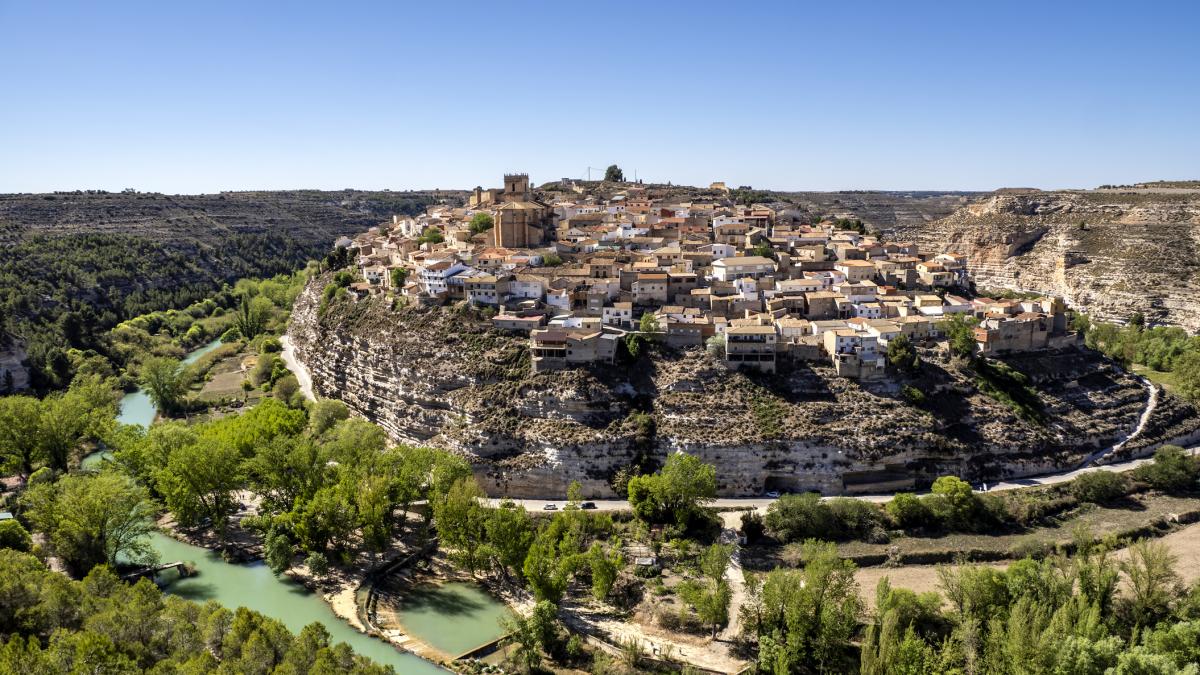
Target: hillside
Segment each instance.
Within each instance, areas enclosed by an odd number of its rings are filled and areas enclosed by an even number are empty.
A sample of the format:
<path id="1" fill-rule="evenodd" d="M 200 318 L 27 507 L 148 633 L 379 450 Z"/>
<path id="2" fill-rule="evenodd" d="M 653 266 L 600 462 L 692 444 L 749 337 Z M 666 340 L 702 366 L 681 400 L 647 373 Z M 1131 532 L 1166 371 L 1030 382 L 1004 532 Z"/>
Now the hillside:
<path id="1" fill-rule="evenodd" d="M 149 311 L 184 306 L 218 290 L 222 284 L 244 277 L 262 277 L 290 271 L 310 260 L 323 256 L 337 236 L 357 233 L 397 213 L 413 213 L 439 198 L 459 199 L 458 193 L 289 191 L 285 192 L 247 192 L 184 196 L 146 193 L 73 193 L 0 195 L 0 364 L 14 372 L 13 384 L 19 387 L 30 381 L 39 389 L 61 385 L 71 375 L 66 350 L 74 348 L 104 350 L 97 337 L 123 319 Z M 33 368 L 29 375 L 18 365 L 27 354 Z"/>
<path id="2" fill-rule="evenodd" d="M 1076 465 L 1091 453 L 1121 440 L 1135 427 L 1148 399 L 1143 384 L 1094 351 L 1069 351 L 1013 359 L 1009 365 L 1031 377 L 1047 422 L 1029 421 L 978 390 L 970 374 L 930 355 L 914 384 L 929 394 L 921 407 L 903 402 L 899 380 L 866 385 L 834 376 L 830 368 L 798 366 L 777 376 L 752 376 L 728 370 L 701 351 L 661 354 L 632 364 L 531 374 L 526 339 L 494 331 L 485 323 L 452 308 L 391 307 L 387 298 L 331 300 L 321 311 L 321 290 L 329 277 L 313 279 L 296 303 L 289 332 L 320 396 L 341 399 L 353 411 L 382 426 L 395 441 L 441 446 L 468 457 L 489 493 L 525 497 L 561 496 L 572 480 L 580 480 L 588 497 L 614 496 L 610 483 L 619 472 L 660 464 L 671 451 L 684 450 L 720 467 L 718 479 L 722 496 L 756 495 L 767 489 L 865 491 L 924 484 L 945 473 L 980 481 L 1036 474 Z M 1197 435 L 1200 422 L 1194 407 L 1165 396 L 1142 434 L 1124 447 L 1128 453 L 1144 453 L 1156 443 Z"/>
<path id="3" fill-rule="evenodd" d="M 912 239 L 934 250 L 953 250 L 968 254 L 972 275 L 980 289 L 1002 288 L 1064 295 L 1069 303 L 1101 319 L 1123 321 L 1140 311 L 1149 322 L 1179 325 L 1193 332 L 1200 329 L 1200 302 L 1195 301 L 1200 287 L 1200 190 L 1189 189 L 1186 182 L 1166 184 L 1147 184 L 1133 188 L 1054 192 L 1003 191 L 967 205 L 944 218 L 928 224 L 899 223 L 893 230 L 898 237 Z"/>

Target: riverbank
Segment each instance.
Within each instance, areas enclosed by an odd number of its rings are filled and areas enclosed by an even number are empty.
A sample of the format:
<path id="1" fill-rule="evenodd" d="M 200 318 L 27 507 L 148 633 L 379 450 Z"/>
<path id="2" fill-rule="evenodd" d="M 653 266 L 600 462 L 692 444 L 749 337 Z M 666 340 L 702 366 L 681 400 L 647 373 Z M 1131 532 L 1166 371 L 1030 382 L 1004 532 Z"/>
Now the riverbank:
<path id="1" fill-rule="evenodd" d="M 281 575 L 274 575 L 261 559 L 226 561 L 212 533 L 181 530 L 168 517 L 158 521 L 163 529 L 152 537 L 152 545 L 162 558 L 193 563 L 199 571 L 195 578 L 166 578 L 165 591 L 196 601 L 215 600 L 231 608 L 244 606 L 277 619 L 296 632 L 312 621 L 321 622 L 335 639 L 351 645 L 356 652 L 367 655 L 381 663 L 393 665 L 399 673 L 425 675 L 446 672 L 440 666 L 379 636 L 375 636 L 358 620 L 354 596 L 366 573 L 366 564 L 350 568 L 333 568 L 329 576 L 318 578 L 300 563 Z M 249 548 L 256 544 L 243 529 L 231 528 L 229 539 Z"/>

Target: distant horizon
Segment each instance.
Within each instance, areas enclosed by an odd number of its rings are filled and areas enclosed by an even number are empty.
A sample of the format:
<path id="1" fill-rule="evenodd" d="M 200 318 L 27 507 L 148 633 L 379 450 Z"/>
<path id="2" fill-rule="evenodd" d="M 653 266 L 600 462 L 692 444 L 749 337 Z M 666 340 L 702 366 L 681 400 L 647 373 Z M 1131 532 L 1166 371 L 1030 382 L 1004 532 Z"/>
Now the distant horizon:
<path id="1" fill-rule="evenodd" d="M 496 180 L 473 184 L 468 187 L 445 186 L 423 187 L 341 187 L 337 188 L 311 187 L 243 188 L 220 189 L 213 191 L 182 191 L 142 190 L 129 186 L 119 189 L 97 188 L 65 188 L 35 191 L 2 191 L 0 195 L 42 195 L 88 193 L 119 194 L 132 187 L 136 194 L 159 194 L 167 196 L 200 196 L 236 193 L 316 191 L 314 192 L 431 192 L 436 191 L 459 192 L 469 192 L 478 185 L 486 189 L 498 187 L 501 180 Z M 931 187 L 903 188 L 871 188 L 847 187 L 832 189 L 820 189 L 801 187 L 779 188 L 750 185 L 750 189 L 781 193 L 809 192 L 814 193 L 898 193 L 921 192 L 946 193 L 992 193 L 1001 190 L 1035 190 L 1044 192 L 1093 191 L 1105 186 L 1121 186 L 1148 185 L 1158 183 L 1193 182 L 1200 183 L 1200 179 L 1179 178 L 1167 179 L 1140 180 L 1121 183 L 1103 183 L 1089 187 L 1041 187 L 1033 185 L 1008 185 L 987 189 L 974 189 Z M 653 185 L 707 189 L 712 182 L 722 182 L 718 179 L 703 185 L 671 181 L 640 181 L 646 185 Z M 565 178 L 587 182 L 586 178 L 561 177 L 551 180 L 541 180 L 530 174 L 531 181 L 535 188 Z M 742 185 L 735 182 L 724 181 L 729 189 L 736 189 Z M 636 184 L 631 180 L 625 182 L 630 185 Z M 600 182 L 598 178 L 590 182 Z"/>
<path id="2" fill-rule="evenodd" d="M 1055 190 L 1135 183 L 1148 177 L 1200 176 L 1200 137 L 1195 122 L 1200 103 L 1200 2 L 1160 0 L 1136 11 L 1115 0 L 1047 3 L 1018 0 L 1007 3 L 868 2 L 843 5 L 766 0 L 735 7 L 712 1 L 546 5 L 463 1 L 431 4 L 352 0 L 342 3 L 165 3 L 135 0 L 100 3 L 65 0 L 51 3 L 0 2 L 0 76 L 7 98 L 0 110 L 0 193 L 33 193 L 96 189 L 188 194 L 291 189 L 343 190 L 350 186 L 469 186 L 494 181 L 506 170 L 523 169 L 540 182 L 620 164 L 629 177 L 701 186 L 717 180 L 774 190 L 991 191 L 1010 186 Z"/>

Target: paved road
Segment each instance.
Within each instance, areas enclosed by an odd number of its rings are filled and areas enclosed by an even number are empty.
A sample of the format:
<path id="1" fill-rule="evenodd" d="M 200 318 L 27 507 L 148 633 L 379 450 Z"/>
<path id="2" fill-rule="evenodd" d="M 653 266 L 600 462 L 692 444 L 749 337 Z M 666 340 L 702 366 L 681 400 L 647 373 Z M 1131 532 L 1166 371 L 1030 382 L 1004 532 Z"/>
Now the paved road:
<path id="1" fill-rule="evenodd" d="M 1129 471 L 1152 461 L 1152 457 L 1123 462 L 1087 467 L 1059 473 L 1011 480 L 986 484 L 987 492 L 1003 491 L 1042 485 L 1052 485 L 1067 482 L 1082 474 L 1098 471 L 1121 472 Z M 759 498 L 721 498 L 711 501 L 710 506 L 720 509 L 752 509 L 764 512 L 775 499 L 764 497 Z M 554 500 L 538 499 L 514 499 L 513 501 L 531 511 L 544 510 L 545 505 L 552 504 L 560 510 L 566 503 L 565 499 Z M 627 500 L 611 499 L 588 500 L 600 511 L 626 510 L 630 508 Z M 866 495 L 850 495 L 858 499 L 876 503 L 882 503 L 893 499 L 893 493 Z M 1187 449 L 1193 455 L 1200 455 L 1200 446 L 1193 446 Z M 489 499 L 491 505 L 498 505 L 501 499 Z M 978 492 L 982 492 L 981 486 L 976 486 Z M 833 497 L 822 497 L 827 500 Z"/>

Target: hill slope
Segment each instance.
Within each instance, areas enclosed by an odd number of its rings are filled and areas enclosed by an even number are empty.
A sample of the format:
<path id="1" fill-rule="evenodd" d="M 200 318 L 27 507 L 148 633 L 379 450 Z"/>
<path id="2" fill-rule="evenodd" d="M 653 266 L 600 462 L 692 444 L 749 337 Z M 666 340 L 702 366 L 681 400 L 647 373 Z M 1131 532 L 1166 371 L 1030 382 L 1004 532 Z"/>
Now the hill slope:
<path id="1" fill-rule="evenodd" d="M 934 250 L 954 250 L 967 254 L 972 273 L 979 288 L 1001 288 L 1057 294 L 1101 319 L 1126 321 L 1134 312 L 1142 312 L 1150 322 L 1181 325 L 1194 333 L 1200 326 L 1200 191 L 1183 188 L 1148 188 L 1061 192 L 1003 191 L 968 205 L 940 220 L 926 224 L 903 223 L 894 228 L 898 236 L 912 239 Z"/>
<path id="2" fill-rule="evenodd" d="M 13 369 L 18 388 L 31 378 L 19 365 L 28 351 L 33 385 L 39 389 L 60 385 L 70 374 L 65 349 L 104 349 L 96 337 L 119 321 L 143 312 L 187 305 L 239 278 L 269 276 L 291 270 L 325 254 L 338 235 L 358 233 L 396 213 L 414 213 L 443 195 L 424 193 L 288 191 L 182 196 L 129 193 L 75 193 L 0 195 L 0 366 Z"/>

